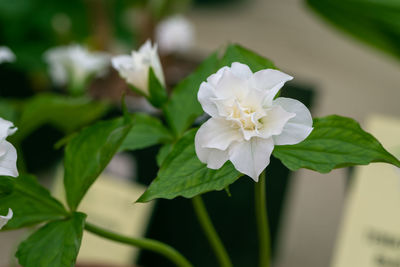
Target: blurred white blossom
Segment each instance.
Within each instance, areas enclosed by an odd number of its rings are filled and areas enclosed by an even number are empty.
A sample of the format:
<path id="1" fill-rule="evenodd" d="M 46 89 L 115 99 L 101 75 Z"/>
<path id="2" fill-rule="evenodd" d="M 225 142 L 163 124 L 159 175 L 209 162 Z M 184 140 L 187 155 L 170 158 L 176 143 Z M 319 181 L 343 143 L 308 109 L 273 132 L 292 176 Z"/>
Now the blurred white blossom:
<path id="1" fill-rule="evenodd" d="M 5 216 L 0 216 L 0 229 L 2 229 L 7 223 L 11 218 L 12 220 L 13 214 L 13 213 L 11 209 L 9 209 L 8 212 L 9 213 Z"/>
<path id="2" fill-rule="evenodd" d="M 195 40 L 195 30 L 193 24 L 189 20 L 184 17 L 180 15 L 176 15 L 168 18 L 160 22 L 157 26 L 155 32 L 156 36 L 156 40 L 159 46 L 160 52 L 164 54 L 175 53 L 183 53 L 188 51 L 192 46 Z"/>
<path id="3" fill-rule="evenodd" d="M 266 69 L 253 73 L 248 66 L 240 63 L 233 63 L 231 67 L 223 67 L 217 73 L 210 76 L 207 81 L 201 84 L 198 94 L 198 98 L 205 112 L 212 117 L 200 127 L 195 138 L 195 147 L 198 158 L 212 169 L 219 169 L 228 159 L 232 162 L 236 169 L 257 181 L 260 174 L 266 168 L 270 161 L 270 157 L 275 145 L 289 145 L 298 143 L 304 140 L 312 131 L 312 118 L 308 109 L 300 102 L 294 99 L 279 97 L 274 100 L 276 95 L 285 82 L 291 80 L 291 76 L 274 69 Z"/>
<path id="4" fill-rule="evenodd" d="M 13 134 L 18 129 L 14 127 L 12 122 L 0 118 L 0 175 L 18 177 L 18 171 L 16 166 L 17 158 L 17 154 L 16 150 L 13 145 L 5 140 L 8 136 Z"/>
<path id="5" fill-rule="evenodd" d="M 149 70 L 151 66 L 156 76 L 161 83 L 161 84 L 165 85 L 164 76 L 160 61 L 159 56 L 157 52 L 157 44 L 152 45 L 149 39 L 139 48 L 139 51 L 132 51 L 131 55 L 122 55 L 116 56 L 112 58 L 112 64 L 114 68 L 118 71 L 121 77 L 125 79 L 127 83 L 132 85 L 147 95 L 149 94 L 148 84 Z"/>
<path id="6" fill-rule="evenodd" d="M 80 45 L 71 45 L 67 46 L 62 46 L 49 49 L 44 55 L 45 60 L 49 65 L 49 72 L 54 84 L 58 86 L 63 86 L 67 85 L 81 89 L 82 89 L 91 78 L 106 75 L 110 62 L 110 56 L 103 52 L 92 52 Z"/>
<path id="7" fill-rule="evenodd" d="M 11 50 L 11 49 L 5 46 L 0 46 L 0 64 L 6 62 L 14 62 L 16 60 L 16 56 L 15 55 Z"/>

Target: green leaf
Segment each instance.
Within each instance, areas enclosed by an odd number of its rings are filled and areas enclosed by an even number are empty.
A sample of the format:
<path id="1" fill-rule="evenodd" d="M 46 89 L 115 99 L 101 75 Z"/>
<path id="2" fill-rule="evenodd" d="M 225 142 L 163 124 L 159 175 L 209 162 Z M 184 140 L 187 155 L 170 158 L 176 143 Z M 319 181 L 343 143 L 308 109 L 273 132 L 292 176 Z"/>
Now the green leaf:
<path id="1" fill-rule="evenodd" d="M 400 2 L 395 0 L 382 0 L 378 1 L 372 0 L 306 0 L 307 4 L 319 15 L 328 22 L 335 26 L 339 29 L 361 41 L 371 46 L 379 49 L 399 59 L 400 59 Z"/>
<path id="2" fill-rule="evenodd" d="M 157 164 L 160 168 L 162 164 L 167 157 L 170 152 L 171 152 L 173 148 L 173 144 L 169 143 L 170 144 L 166 144 L 161 147 L 156 157 Z"/>
<path id="3" fill-rule="evenodd" d="M 129 132 L 132 125 L 130 120 L 121 118 L 99 122 L 82 130 L 79 134 L 73 137 L 66 147 L 64 163 L 65 169 L 64 182 L 68 204 L 71 209 L 75 210 L 89 188 L 104 169 L 117 151 Z"/>
<path id="4" fill-rule="evenodd" d="M 26 240 L 19 245 L 16 255 L 19 261 L 19 264 L 25 267 L 60 267 L 75 266 L 76 259 L 80 248 L 86 215 L 81 213 L 73 213 L 71 217 L 64 220 L 54 221 L 47 224 L 35 232 Z"/>
<path id="5" fill-rule="evenodd" d="M 273 62 L 248 49 L 236 44 L 230 44 L 227 48 L 225 53 L 221 61 L 221 66 L 231 66 L 232 63 L 237 62 L 248 65 L 253 72 L 256 72 L 263 69 L 271 68 L 276 69 L 276 68 Z"/>
<path id="6" fill-rule="evenodd" d="M 20 128 L 15 135 L 20 141 L 22 139 L 38 128 L 42 125 L 48 123 L 67 133 L 69 133 L 85 125 L 102 116 L 108 108 L 108 105 L 102 102 L 94 102 L 87 98 L 82 97 L 76 98 L 52 94 L 41 94 L 32 98 L 25 104 L 19 121 L 16 125 Z"/>
<path id="7" fill-rule="evenodd" d="M 149 70 L 149 79 L 148 83 L 149 87 L 149 92 L 150 96 L 149 97 L 149 101 L 153 106 L 157 107 L 161 107 L 165 104 L 168 99 L 167 91 L 157 78 L 152 67 Z"/>
<path id="8" fill-rule="evenodd" d="M 307 139 L 300 143 L 295 145 L 276 146 L 272 154 L 281 160 L 284 165 L 293 171 L 301 168 L 305 168 L 317 171 L 325 174 L 335 168 L 357 165 L 365 165 L 374 162 L 385 162 L 400 167 L 400 161 L 384 149 L 382 145 L 370 134 L 362 130 L 360 126 L 355 120 L 348 118 L 335 115 L 314 119 L 314 129 Z"/>
<path id="9" fill-rule="evenodd" d="M 20 175 L 18 178 L 0 177 L 0 208 L 4 208 L 6 209 L 11 208 L 15 214 L 5 227 L 5 229 L 14 229 L 32 225 L 43 222 L 63 218 L 67 213 L 62 204 L 51 196 L 48 190 L 39 184 L 35 177 L 28 175 Z"/>
<path id="10" fill-rule="evenodd" d="M 216 53 L 214 53 L 199 66 L 197 70 L 180 82 L 175 88 L 171 96 L 164 109 L 167 121 L 176 135 L 181 136 L 187 128 L 191 126 L 195 119 L 203 113 L 201 106 L 197 99 L 197 93 L 202 82 L 206 80 L 209 76 L 217 71 L 219 66 L 219 61 Z"/>
<path id="11" fill-rule="evenodd" d="M 197 129 L 192 129 L 183 136 L 174 146 L 172 151 L 167 157 L 163 163 L 157 177 L 141 197 L 136 201 L 141 202 L 146 202 L 158 198 L 162 198 L 171 199 L 180 196 L 188 198 L 210 191 L 223 189 L 238 179 L 242 174 L 235 170 L 232 164 L 228 162 L 218 170 L 212 170 L 207 168 L 207 166 L 199 161 L 196 154 L 194 144 L 194 139 Z"/>
<path id="12" fill-rule="evenodd" d="M 173 139 L 173 137 L 169 131 L 162 124 L 160 120 L 154 117 L 150 116 L 146 114 L 137 113 L 133 115 L 133 125 L 123 142 L 119 149 L 119 151 L 133 150 L 145 148 L 154 145 L 161 143 L 171 142 Z"/>

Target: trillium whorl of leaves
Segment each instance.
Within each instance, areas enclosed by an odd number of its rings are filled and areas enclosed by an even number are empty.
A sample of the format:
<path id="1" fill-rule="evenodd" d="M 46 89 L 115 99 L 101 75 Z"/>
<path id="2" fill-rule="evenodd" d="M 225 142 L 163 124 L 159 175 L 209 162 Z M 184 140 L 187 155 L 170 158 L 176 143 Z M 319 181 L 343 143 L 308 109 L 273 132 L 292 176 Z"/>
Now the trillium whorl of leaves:
<path id="1" fill-rule="evenodd" d="M 291 76 L 274 69 L 266 69 L 253 73 L 247 65 L 235 62 L 231 67 L 223 67 L 217 73 L 210 76 L 207 80 L 201 84 L 198 94 L 198 99 L 206 113 L 210 115 L 211 119 L 204 123 L 196 134 L 195 142 L 197 157 L 211 169 L 219 169 L 227 160 L 231 161 L 237 170 L 249 176 L 256 181 L 261 173 L 269 163 L 271 154 L 275 145 L 291 145 L 303 141 L 312 131 L 312 118 L 308 109 L 300 102 L 293 99 L 280 97 L 273 100 L 285 82 L 291 80 Z"/>

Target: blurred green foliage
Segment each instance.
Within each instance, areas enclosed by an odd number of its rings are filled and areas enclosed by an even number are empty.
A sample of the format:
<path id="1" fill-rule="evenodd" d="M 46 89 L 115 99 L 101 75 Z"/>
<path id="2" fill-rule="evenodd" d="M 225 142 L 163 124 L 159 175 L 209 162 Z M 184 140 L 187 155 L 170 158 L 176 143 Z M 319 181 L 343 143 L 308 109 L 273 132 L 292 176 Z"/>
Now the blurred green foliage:
<path id="1" fill-rule="evenodd" d="M 139 1 L 135 0 L 116 0 L 112 1 L 98 0 L 59 0 L 55 1 L 39 0 L 0 0 L 0 43 L 10 47 L 17 56 L 16 66 L 24 70 L 31 71 L 43 70 L 45 66 L 42 56 L 44 51 L 53 46 L 71 43 L 84 43 L 97 48 L 98 46 L 93 39 L 95 33 L 95 28 L 100 24 L 98 20 L 108 20 L 105 22 L 111 24 L 112 36 L 117 40 L 121 39 L 130 44 L 134 44 L 134 35 L 124 19 L 124 12 L 133 6 L 137 5 Z"/>
<path id="2" fill-rule="evenodd" d="M 326 20 L 338 28 L 358 39 L 393 56 L 400 60 L 400 1 L 396 0 L 306 0 L 306 3 L 316 12 Z"/>

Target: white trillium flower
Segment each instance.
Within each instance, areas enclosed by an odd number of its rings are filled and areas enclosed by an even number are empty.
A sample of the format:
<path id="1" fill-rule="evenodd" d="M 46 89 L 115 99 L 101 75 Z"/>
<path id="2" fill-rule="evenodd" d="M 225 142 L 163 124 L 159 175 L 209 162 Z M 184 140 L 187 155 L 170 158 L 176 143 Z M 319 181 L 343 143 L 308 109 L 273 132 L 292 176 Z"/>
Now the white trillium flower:
<path id="1" fill-rule="evenodd" d="M 92 52 L 80 45 L 70 45 L 68 46 L 62 46 L 49 49 L 44 55 L 45 60 L 49 65 L 49 73 L 54 84 L 58 86 L 65 86 L 68 82 L 79 87 L 83 87 L 90 77 L 101 77 L 106 74 L 110 63 L 110 57 L 107 53 L 101 52 Z"/>
<path id="2" fill-rule="evenodd" d="M 308 109 L 300 102 L 293 99 L 281 97 L 274 99 L 276 95 L 285 82 L 294 78 L 275 69 L 266 69 L 253 73 L 247 65 L 235 62 L 231 67 L 223 67 L 217 73 L 210 76 L 207 81 L 201 84 L 198 94 L 198 99 L 204 111 L 212 117 L 200 127 L 195 138 L 195 147 L 198 158 L 211 169 L 219 169 L 227 160 L 231 161 L 237 170 L 249 176 L 256 181 L 261 173 L 270 162 L 270 157 L 275 145 L 291 145 L 303 141 L 312 131 L 312 118 Z"/>
<path id="3" fill-rule="evenodd" d="M 8 214 L 5 216 L 0 216 L 0 229 L 1 229 L 6 225 L 8 221 L 12 219 L 13 215 L 13 211 L 10 209 L 9 208 Z"/>
<path id="4" fill-rule="evenodd" d="M 174 53 L 183 53 L 188 51 L 192 46 L 194 42 L 195 38 L 195 32 L 193 24 L 187 19 L 181 15 L 177 15 L 168 18 L 160 22 L 157 26 L 155 32 L 156 40 L 159 45 L 160 52 L 165 54 Z"/>
<path id="5" fill-rule="evenodd" d="M 18 177 L 18 172 L 16 164 L 17 160 L 17 154 L 16 150 L 13 145 L 5 140 L 8 136 L 13 134 L 18 129 L 14 127 L 12 122 L 0 118 L 0 175 Z"/>
<path id="6" fill-rule="evenodd" d="M 157 44 L 152 45 L 150 41 L 148 40 L 140 47 L 138 51 L 132 51 L 132 55 L 120 55 L 112 58 L 112 64 L 114 68 L 118 71 L 121 77 L 125 79 L 127 83 L 132 85 L 143 92 L 145 95 L 149 95 L 148 80 L 150 67 L 152 68 L 157 78 L 161 84 L 165 85 L 164 76 L 159 57 L 157 51 Z"/>
<path id="7" fill-rule="evenodd" d="M 5 46 L 0 46 L 0 64 L 6 62 L 14 62 L 16 60 L 16 56 L 15 55 L 11 50 L 11 49 Z"/>

